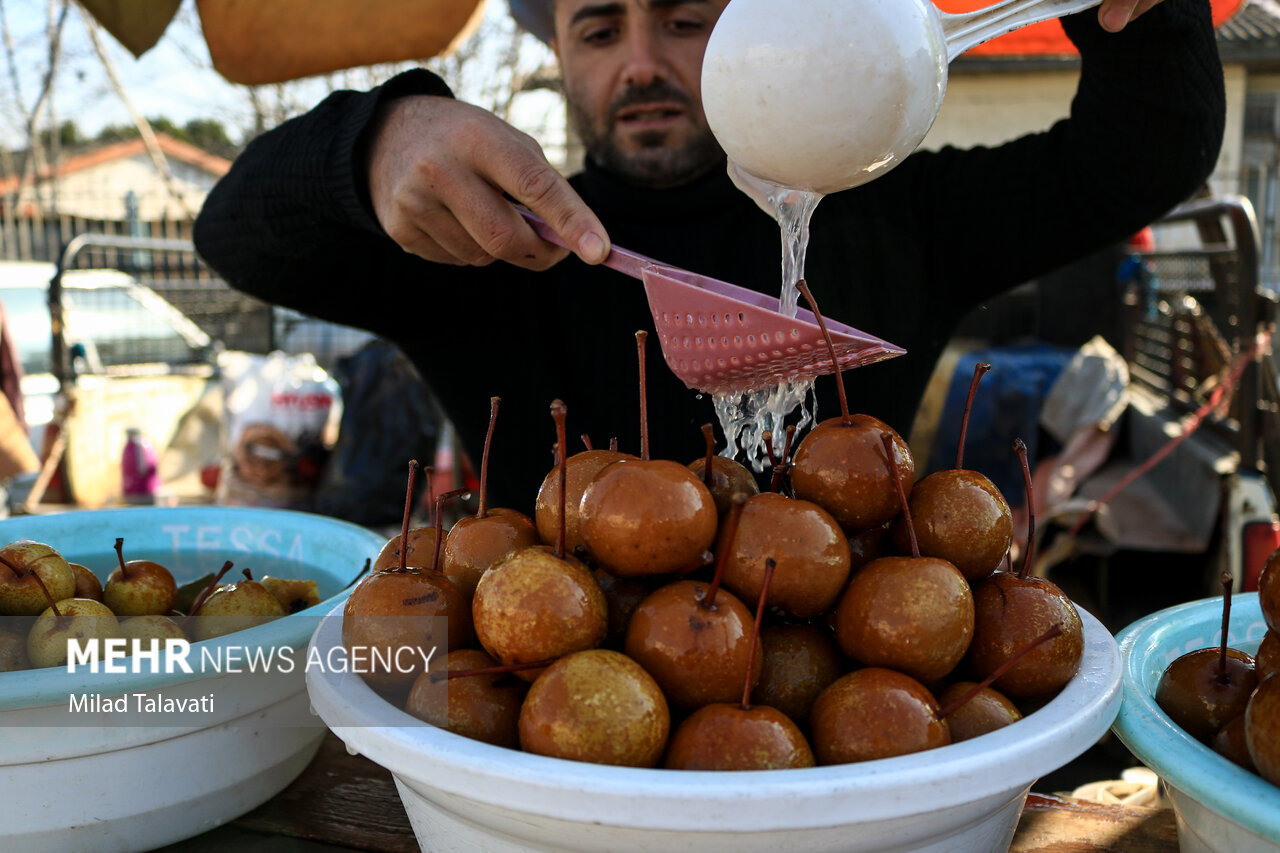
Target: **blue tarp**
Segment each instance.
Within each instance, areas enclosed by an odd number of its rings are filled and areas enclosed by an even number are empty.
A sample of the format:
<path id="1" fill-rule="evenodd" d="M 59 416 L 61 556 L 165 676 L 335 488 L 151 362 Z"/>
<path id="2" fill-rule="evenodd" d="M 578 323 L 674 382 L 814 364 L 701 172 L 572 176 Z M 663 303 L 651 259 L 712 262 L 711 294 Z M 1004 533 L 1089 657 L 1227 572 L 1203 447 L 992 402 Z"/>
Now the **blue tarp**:
<path id="1" fill-rule="evenodd" d="M 984 473 L 1002 491 L 1011 507 L 1025 506 L 1025 486 L 1020 464 L 1012 445 L 1017 437 L 1026 443 L 1032 466 L 1042 453 L 1053 452 L 1057 448 L 1040 448 L 1042 440 L 1049 440 L 1038 427 L 1038 417 L 1044 398 L 1076 350 L 1039 344 L 1024 344 L 972 351 L 959 359 L 949 385 L 945 405 L 926 464 L 922 467 L 917 463 L 917 476 L 954 467 L 965 402 L 976 363 L 984 362 L 993 365 L 979 385 L 971 413 L 964 457 L 964 467 Z"/>

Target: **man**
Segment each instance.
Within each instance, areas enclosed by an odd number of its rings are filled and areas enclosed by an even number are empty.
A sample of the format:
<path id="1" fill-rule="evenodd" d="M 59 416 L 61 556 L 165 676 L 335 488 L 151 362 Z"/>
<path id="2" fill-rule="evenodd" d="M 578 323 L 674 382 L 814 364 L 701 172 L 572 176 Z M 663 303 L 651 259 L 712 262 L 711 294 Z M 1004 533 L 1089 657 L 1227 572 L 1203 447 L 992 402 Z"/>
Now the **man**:
<path id="1" fill-rule="evenodd" d="M 779 227 L 731 184 L 702 112 L 698 89 L 702 52 L 725 0 L 526 0 L 513 4 L 522 21 L 551 42 L 561 66 L 571 116 L 588 150 L 585 171 L 566 181 L 549 165 L 535 142 L 484 111 L 452 99 L 443 81 L 422 70 L 407 72 L 370 93 L 336 92 L 311 112 L 255 140 L 211 195 L 197 223 L 196 241 L 205 258 L 236 286 L 268 300 L 377 332 L 400 345 L 426 378 L 474 456 L 483 437 L 491 394 L 504 398 L 489 480 L 495 501 L 527 510 L 550 463 L 553 429 L 546 407 L 557 396 L 568 404 L 571 435 L 588 432 L 597 446 L 617 436 L 624 450 L 639 451 L 634 331 L 652 325 L 640 283 L 598 266 L 613 242 L 675 265 L 776 295 L 779 285 Z M 824 313 L 908 348 L 908 355 L 847 374 L 851 405 L 906 431 L 937 358 L 960 317 L 983 300 L 1136 231 L 1194 191 L 1213 170 L 1225 122 L 1222 78 L 1206 0 L 1108 0 L 1101 7 L 1063 20 L 1082 55 L 1082 78 L 1069 121 L 996 148 L 917 153 L 877 181 L 823 199 L 813 218 L 806 274 Z M 652 454 L 687 461 L 700 453 L 699 425 L 713 420 L 711 405 L 661 368 L 655 351 L 647 376 Z M 504 196 L 522 202 L 551 224 L 577 257 L 536 237 Z M 833 380 L 819 380 L 820 417 L 835 413 Z"/>

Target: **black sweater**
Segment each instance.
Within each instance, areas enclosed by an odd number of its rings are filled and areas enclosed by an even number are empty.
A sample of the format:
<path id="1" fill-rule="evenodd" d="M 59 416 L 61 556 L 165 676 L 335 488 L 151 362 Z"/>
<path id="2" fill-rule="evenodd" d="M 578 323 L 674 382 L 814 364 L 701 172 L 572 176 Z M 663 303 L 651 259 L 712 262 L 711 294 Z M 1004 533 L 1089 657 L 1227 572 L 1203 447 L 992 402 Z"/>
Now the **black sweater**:
<path id="1" fill-rule="evenodd" d="M 960 317 L 990 297 L 1131 234 L 1189 196 L 1212 172 L 1223 134 L 1225 96 L 1207 0 L 1168 0 L 1116 35 L 1100 30 L 1094 9 L 1063 20 L 1082 55 L 1082 77 L 1069 120 L 998 147 L 915 153 L 887 175 L 858 188 L 824 198 L 814 214 L 806 275 L 825 314 L 905 347 L 908 355 L 847 373 L 850 405 L 907 431 L 934 364 Z M 500 263 L 477 269 L 431 264 L 403 252 L 386 237 L 369 211 L 359 157 L 361 138 L 379 100 L 411 93 L 448 94 L 441 80 L 420 69 L 401 75 L 371 93 L 336 92 L 310 112 L 254 140 L 212 192 L 196 222 L 196 244 L 203 257 L 235 286 L 269 301 L 381 334 L 399 344 L 434 390 L 473 458 L 478 459 L 492 394 L 504 398 L 489 475 L 492 503 L 528 510 L 550 462 L 555 429 L 547 408 L 556 397 L 568 405 L 570 436 L 588 432 L 599 447 L 616 435 L 623 450 L 639 451 L 634 331 L 653 328 L 640 282 L 570 257 L 547 272 L 535 273 Z M 604 223 L 613 242 L 668 263 L 776 295 L 781 277 L 778 226 L 732 186 L 722 170 L 676 190 L 631 187 L 589 163 L 571 182 Z M 689 461 L 702 453 L 701 423 L 714 422 L 710 401 L 687 389 L 663 367 L 655 338 L 649 350 L 649 421 L 653 456 Z M 837 414 L 832 378 L 819 379 L 819 418 Z"/>

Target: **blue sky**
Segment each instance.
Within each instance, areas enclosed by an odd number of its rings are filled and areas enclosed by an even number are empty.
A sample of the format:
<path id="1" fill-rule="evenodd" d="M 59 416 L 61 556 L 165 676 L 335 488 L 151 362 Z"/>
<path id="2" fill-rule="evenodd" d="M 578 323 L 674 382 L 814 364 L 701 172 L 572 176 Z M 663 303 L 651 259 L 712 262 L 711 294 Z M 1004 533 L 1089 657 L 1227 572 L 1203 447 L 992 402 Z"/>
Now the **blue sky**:
<path id="1" fill-rule="evenodd" d="M 147 116 L 165 115 L 180 123 L 196 117 L 217 118 L 232 128 L 246 125 L 251 115 L 245 88 L 231 85 L 213 72 L 192 3 L 186 3 L 157 46 L 137 60 L 103 31 L 103 40 L 135 108 Z M 57 121 L 74 120 L 85 134 L 94 134 L 105 125 L 130 123 L 128 111 L 111 86 L 88 37 L 85 20 L 78 6 L 67 17 L 63 35 L 63 54 L 53 96 L 53 110 Z M 21 113 L 15 105 L 13 80 L 6 63 L 0 65 L 0 137 L 7 145 L 24 145 L 22 123 L 36 101 L 48 63 L 47 8 L 46 0 L 4 0 L 3 8 L 14 43 L 22 106 Z"/>

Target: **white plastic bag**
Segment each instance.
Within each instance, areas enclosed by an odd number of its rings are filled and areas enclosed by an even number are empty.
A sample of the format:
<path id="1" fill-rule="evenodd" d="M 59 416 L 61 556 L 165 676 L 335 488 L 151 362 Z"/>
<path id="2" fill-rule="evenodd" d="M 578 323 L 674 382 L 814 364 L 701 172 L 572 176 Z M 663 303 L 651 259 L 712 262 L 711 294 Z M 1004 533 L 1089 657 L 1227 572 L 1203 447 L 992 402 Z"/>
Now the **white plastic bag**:
<path id="1" fill-rule="evenodd" d="M 223 386 L 226 447 L 215 500 L 221 504 L 281 507 L 307 509 L 328 453 L 333 444 L 341 414 L 340 386 L 317 364 L 311 354 L 289 355 L 278 351 L 265 356 L 241 352 L 223 352 L 218 360 Z"/>

